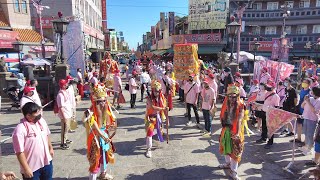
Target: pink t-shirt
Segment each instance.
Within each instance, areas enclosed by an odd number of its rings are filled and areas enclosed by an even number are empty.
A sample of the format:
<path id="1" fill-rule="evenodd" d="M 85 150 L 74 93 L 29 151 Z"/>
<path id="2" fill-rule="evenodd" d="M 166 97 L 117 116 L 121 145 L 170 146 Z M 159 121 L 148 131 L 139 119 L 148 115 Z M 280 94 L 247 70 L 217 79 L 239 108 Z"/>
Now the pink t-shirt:
<path id="1" fill-rule="evenodd" d="M 246 93 L 243 87 L 241 86 L 239 87 L 240 93 L 240 97 L 246 97 Z"/>
<path id="2" fill-rule="evenodd" d="M 260 90 L 257 94 L 256 101 L 264 101 L 266 96 L 267 91 L 265 90 Z"/>
<path id="3" fill-rule="evenodd" d="M 33 172 L 47 165 L 49 165 L 52 158 L 49 151 L 48 141 L 48 137 L 50 133 L 50 131 L 45 120 L 42 117 L 36 124 L 30 123 L 26 119 L 22 119 L 13 132 L 12 136 L 13 146 L 15 153 L 19 153 L 24 152 L 26 157 L 27 163 Z M 23 168 L 20 164 L 20 171 L 23 175 L 25 173 Z"/>
<path id="4" fill-rule="evenodd" d="M 134 78 L 130 78 L 129 83 L 129 90 L 130 94 L 136 94 L 137 92 L 137 86 L 136 82 Z"/>
<path id="5" fill-rule="evenodd" d="M 63 113 L 65 118 L 68 119 L 72 118 L 73 114 L 71 99 L 66 91 L 62 90 L 60 90 L 58 94 L 56 99 L 58 108 L 59 108 L 58 116 L 60 119 L 64 119 L 63 118 L 62 112 Z"/>
<path id="6" fill-rule="evenodd" d="M 90 80 L 90 84 L 91 83 L 95 85 L 97 85 L 99 82 L 97 78 L 96 77 L 92 77 Z"/>
<path id="7" fill-rule="evenodd" d="M 215 100 L 216 100 L 218 92 L 218 86 L 215 80 L 216 79 L 212 79 L 209 83 L 208 86 L 209 84 L 209 88 L 210 87 L 214 90 L 215 94 Z"/>
<path id="8" fill-rule="evenodd" d="M 184 86 L 184 92 L 186 95 L 186 103 L 191 104 L 195 104 L 196 100 L 197 102 L 196 96 L 199 92 L 200 94 L 200 85 L 194 82 L 190 83 L 191 82 L 186 82 Z M 189 90 L 192 86 L 192 89 L 190 91 Z M 189 92 L 188 94 L 187 95 L 188 90 Z M 195 83 L 194 85 L 192 84 Z"/>
<path id="9" fill-rule="evenodd" d="M 211 110 L 212 108 L 212 104 L 215 100 L 216 95 L 214 89 L 210 87 L 207 91 L 205 88 L 201 91 L 202 103 L 202 109 L 207 110 Z"/>
<path id="10" fill-rule="evenodd" d="M 120 91 L 121 89 L 120 90 L 122 83 L 120 76 L 114 76 L 114 80 L 113 89 L 115 91 Z"/>
<path id="11" fill-rule="evenodd" d="M 312 109 L 311 111 L 311 106 L 309 104 L 305 104 L 303 113 L 302 115 L 304 119 L 313 120 L 311 121 L 316 121 L 320 118 L 316 115 L 318 114 L 313 113 Z M 319 113 L 320 109 L 320 98 L 315 99 L 312 97 L 310 97 L 310 102 L 313 107 L 314 107 L 315 111 Z"/>
<path id="12" fill-rule="evenodd" d="M 266 112 L 268 108 L 268 106 L 273 107 L 279 106 L 280 102 L 280 98 L 276 93 L 274 92 L 267 92 L 265 96 L 266 99 L 265 99 L 263 107 L 263 111 L 265 111 Z M 268 96 L 272 93 L 275 93 L 275 94 L 271 95 L 273 96 Z"/>

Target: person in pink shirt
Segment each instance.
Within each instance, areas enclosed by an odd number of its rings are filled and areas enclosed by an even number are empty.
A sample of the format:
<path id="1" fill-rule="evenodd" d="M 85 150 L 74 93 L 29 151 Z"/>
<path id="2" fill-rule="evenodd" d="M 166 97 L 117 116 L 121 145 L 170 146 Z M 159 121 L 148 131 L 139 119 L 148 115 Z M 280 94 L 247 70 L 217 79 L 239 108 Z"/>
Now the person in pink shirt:
<path id="1" fill-rule="evenodd" d="M 312 76 L 310 79 L 312 80 L 312 85 L 311 83 L 310 88 L 317 87 L 319 86 L 318 80 L 318 76 L 314 75 L 316 76 Z"/>
<path id="2" fill-rule="evenodd" d="M 215 75 L 213 73 L 209 73 L 211 74 L 208 74 L 208 76 L 210 79 L 209 78 L 209 83 L 208 83 L 210 87 L 214 90 L 215 94 L 215 99 L 214 97 L 215 101 L 216 104 L 216 101 L 218 93 L 218 87 L 217 83 L 215 79 Z"/>
<path id="3" fill-rule="evenodd" d="M 313 97 L 305 96 L 305 97 L 304 101 L 301 106 L 304 110 L 302 116 L 304 118 L 304 122 L 303 126 L 305 135 L 305 146 L 300 149 L 304 153 L 302 154 L 307 155 L 311 154 L 311 150 L 313 146 L 314 142 L 313 140 L 314 134 L 317 124 L 319 120 L 320 110 L 320 88 L 318 87 L 313 87 L 311 92 L 312 96 Z"/>
<path id="4" fill-rule="evenodd" d="M 264 104 L 265 97 L 267 92 L 266 89 L 265 85 L 261 83 L 259 86 L 259 90 L 260 89 L 257 93 L 257 96 L 255 102 L 260 104 Z M 264 116 L 264 112 L 261 110 L 256 109 L 255 111 L 255 115 L 257 123 L 257 129 L 260 130 L 263 116 Z"/>
<path id="5" fill-rule="evenodd" d="M 37 103 L 29 102 L 23 106 L 22 111 L 24 117 L 16 127 L 12 135 L 13 147 L 20 165 L 20 171 L 24 179 L 39 179 L 52 180 L 53 169 L 52 160 L 54 153 L 50 138 L 50 131 L 46 122 L 41 115 L 41 107 L 36 104 Z"/>
<path id="6" fill-rule="evenodd" d="M 187 109 L 187 113 L 188 121 L 187 126 L 191 126 L 192 125 L 191 118 L 191 107 L 193 108 L 196 119 L 197 125 L 199 129 L 200 127 L 200 121 L 198 112 L 197 107 L 197 103 L 200 91 L 200 85 L 195 82 L 194 80 L 195 74 L 191 74 L 189 77 L 189 80 L 185 83 L 184 88 L 185 100 Z"/>
<path id="7" fill-rule="evenodd" d="M 99 76 L 98 72 L 94 72 L 93 75 L 94 76 L 90 79 L 90 83 L 94 84 L 92 85 L 94 86 L 98 84 L 99 83 L 98 76 Z"/>
<path id="8" fill-rule="evenodd" d="M 120 70 L 116 70 L 113 78 L 114 81 L 113 86 L 114 95 L 113 100 L 112 106 L 114 106 L 116 99 L 117 101 L 117 107 L 118 109 L 122 107 L 120 106 L 119 101 L 119 94 L 122 93 L 122 81 L 120 75 Z"/>
<path id="9" fill-rule="evenodd" d="M 132 71 L 132 75 L 129 81 L 129 92 L 131 96 L 130 102 L 131 108 L 135 108 L 136 107 L 135 103 L 136 101 L 136 97 L 138 86 L 137 82 L 136 84 L 137 73 L 136 71 Z"/>
<path id="10" fill-rule="evenodd" d="M 276 84 L 273 82 L 269 82 L 266 86 L 267 93 L 266 93 L 264 102 L 263 106 L 260 106 L 259 109 L 261 109 L 263 111 L 262 122 L 262 131 L 261 138 L 255 142 L 260 143 L 266 142 L 267 138 L 268 138 L 267 136 L 268 132 L 266 120 L 266 111 L 267 111 L 269 107 L 274 107 L 278 108 L 280 103 L 280 97 L 276 94 L 275 87 L 276 89 Z M 274 136 L 272 134 L 272 136 L 268 141 L 264 148 L 266 149 L 270 149 L 272 147 L 273 143 Z"/>
<path id="11" fill-rule="evenodd" d="M 235 81 L 235 85 L 239 88 L 240 94 L 239 94 L 241 99 L 247 98 L 246 97 L 246 93 L 241 83 L 241 79 L 236 79 Z"/>
<path id="12" fill-rule="evenodd" d="M 214 108 L 215 104 L 215 99 L 216 95 L 214 89 L 209 86 L 210 79 L 208 78 L 206 78 L 203 82 L 203 87 L 204 87 L 201 92 L 202 102 L 202 107 L 203 117 L 205 121 L 205 129 L 204 136 L 207 136 L 211 134 L 211 129 L 212 117 L 210 113 L 210 111 Z"/>
<path id="13" fill-rule="evenodd" d="M 67 93 L 68 85 L 68 81 L 64 79 L 61 79 L 59 82 L 60 90 L 57 95 L 56 102 L 57 102 L 58 110 L 59 108 L 58 116 L 61 120 L 61 143 L 60 147 L 64 150 L 66 150 L 70 148 L 67 144 L 71 144 L 73 142 L 69 140 L 68 139 L 68 131 L 70 127 L 70 123 L 71 119 L 73 116 L 72 101 L 70 96 L 68 92 Z"/>
<path id="14" fill-rule="evenodd" d="M 267 67 L 263 67 L 263 70 L 262 68 L 259 82 L 265 84 L 267 84 L 268 79 L 272 78 L 271 77 L 271 76 L 268 72 L 268 68 Z"/>

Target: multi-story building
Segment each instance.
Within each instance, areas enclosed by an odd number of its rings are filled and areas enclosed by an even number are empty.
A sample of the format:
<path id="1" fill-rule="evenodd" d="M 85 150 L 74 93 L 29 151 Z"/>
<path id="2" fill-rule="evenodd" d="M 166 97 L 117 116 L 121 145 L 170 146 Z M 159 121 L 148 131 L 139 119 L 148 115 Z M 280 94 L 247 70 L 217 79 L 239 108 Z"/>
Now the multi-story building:
<path id="1" fill-rule="evenodd" d="M 272 47 L 272 38 L 280 38 L 283 33 L 283 26 L 284 28 L 286 36 L 285 37 L 290 39 L 289 48 L 289 59 L 307 57 L 316 57 L 317 53 L 316 50 L 305 48 L 306 43 L 310 41 L 312 44 L 317 42 L 317 40 L 320 36 L 320 0 L 257 0 L 244 11 L 242 20 L 245 24 L 245 31 L 241 33 L 241 50 L 254 52 L 249 47 L 250 42 L 254 41 L 254 38 L 257 38 L 261 45 L 256 54 L 271 57 Z M 231 0 L 230 5 L 230 9 L 235 8 L 235 1 Z M 288 13 L 287 17 L 282 16 L 284 13 Z"/>
<path id="2" fill-rule="evenodd" d="M 106 0 L 46 0 L 42 0 L 41 3 L 42 6 L 46 6 L 48 8 L 43 8 L 42 13 L 42 24 L 44 35 L 50 39 L 54 40 L 54 34 L 52 25 L 51 21 L 58 18 L 58 12 L 61 12 L 63 16 L 68 19 L 79 18 L 82 22 L 82 30 L 84 34 L 85 43 L 88 50 L 97 51 L 106 49 L 104 44 L 105 38 L 104 33 L 106 30 Z M 33 4 L 31 2 L 30 6 L 33 22 L 35 23 L 34 25 L 40 33 L 39 15 Z"/>
<path id="3" fill-rule="evenodd" d="M 19 41 L 24 45 L 21 53 L 20 51 L 20 58 L 23 55 L 30 54 L 31 57 L 39 56 L 41 51 L 40 44 L 42 39 L 40 34 L 34 30 L 31 21 L 30 10 L 29 6 L 30 0 L 0 0 L 0 55 L 9 58 L 14 58 L 19 59 L 18 52 L 15 48 L 14 50 L 12 43 Z M 47 46 L 46 48 L 47 52 L 46 56 L 50 56 L 53 51 L 55 51 L 54 48 Z"/>

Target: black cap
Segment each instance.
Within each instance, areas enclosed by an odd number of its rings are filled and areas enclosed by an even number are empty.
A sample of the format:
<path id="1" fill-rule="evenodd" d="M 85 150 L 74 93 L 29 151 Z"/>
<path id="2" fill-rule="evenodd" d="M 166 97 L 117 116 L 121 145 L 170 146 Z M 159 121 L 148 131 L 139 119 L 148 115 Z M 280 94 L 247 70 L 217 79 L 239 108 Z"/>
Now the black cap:
<path id="1" fill-rule="evenodd" d="M 229 67 L 225 67 L 224 70 L 224 72 L 231 72 L 231 69 Z"/>

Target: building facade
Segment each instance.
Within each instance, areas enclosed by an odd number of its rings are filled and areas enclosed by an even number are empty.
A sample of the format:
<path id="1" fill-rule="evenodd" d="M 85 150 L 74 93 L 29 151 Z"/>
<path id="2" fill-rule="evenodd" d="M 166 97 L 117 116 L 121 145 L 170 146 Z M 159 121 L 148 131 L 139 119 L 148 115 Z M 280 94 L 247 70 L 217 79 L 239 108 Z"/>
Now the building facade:
<path id="1" fill-rule="evenodd" d="M 51 21 L 58 18 L 58 12 L 61 12 L 64 17 L 69 20 L 78 19 L 82 20 L 82 30 L 84 34 L 84 38 L 86 49 L 92 52 L 95 51 L 101 51 L 105 49 L 104 41 L 105 41 L 104 31 L 107 27 L 103 27 L 103 23 L 106 26 L 106 19 L 102 19 L 104 17 L 106 18 L 106 0 L 49 0 L 42 0 L 41 3 L 42 6 L 47 6 L 41 11 L 42 17 L 42 24 L 44 36 L 54 41 L 55 36 L 53 31 L 53 27 Z M 39 15 L 36 9 L 32 3 L 30 5 L 32 18 L 34 25 L 37 29 L 40 33 L 40 28 Z"/>
<path id="2" fill-rule="evenodd" d="M 320 37 L 320 0 L 283 0 L 279 1 L 257 0 L 248 8 L 244 11 L 242 20 L 245 24 L 245 30 L 241 34 L 241 50 L 253 52 L 253 48 L 249 48 L 249 44 L 253 42 L 255 37 L 261 45 L 257 51 L 257 55 L 262 55 L 268 57 L 272 56 L 271 55 L 273 45 L 272 43 L 274 38 L 280 38 L 283 33 L 283 27 L 285 32 L 285 38 L 288 38 L 290 42 L 288 47 L 289 49 L 289 60 L 310 57 L 315 59 L 318 53 L 317 50 L 305 48 L 306 43 L 310 42 L 312 44 L 316 43 L 318 38 Z M 229 4 L 232 8 L 236 7 L 233 1 Z M 287 17 L 282 15 L 287 12 Z"/>

